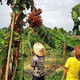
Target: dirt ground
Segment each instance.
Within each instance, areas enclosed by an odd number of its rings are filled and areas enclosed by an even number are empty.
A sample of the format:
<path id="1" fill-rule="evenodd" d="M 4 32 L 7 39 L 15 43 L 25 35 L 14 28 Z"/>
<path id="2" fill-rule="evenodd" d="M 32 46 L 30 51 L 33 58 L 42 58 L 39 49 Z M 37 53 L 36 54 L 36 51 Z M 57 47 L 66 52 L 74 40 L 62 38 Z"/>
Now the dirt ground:
<path id="1" fill-rule="evenodd" d="M 45 75 L 47 76 L 54 73 L 54 71 L 58 71 L 63 70 L 63 67 L 58 65 L 56 65 L 56 58 L 52 57 L 45 57 L 44 66 Z M 29 57 L 25 60 L 24 65 L 24 75 L 27 75 L 31 76 L 33 71 L 33 68 L 29 65 L 31 65 L 32 57 Z"/>

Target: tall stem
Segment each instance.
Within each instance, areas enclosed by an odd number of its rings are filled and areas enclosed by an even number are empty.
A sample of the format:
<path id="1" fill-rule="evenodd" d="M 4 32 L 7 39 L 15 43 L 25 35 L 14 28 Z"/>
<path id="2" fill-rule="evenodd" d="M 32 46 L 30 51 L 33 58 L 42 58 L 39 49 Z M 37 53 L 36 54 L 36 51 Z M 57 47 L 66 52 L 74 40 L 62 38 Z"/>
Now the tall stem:
<path id="1" fill-rule="evenodd" d="M 5 80 L 8 80 L 8 73 L 9 67 L 10 55 L 11 47 L 12 43 L 13 31 L 14 23 L 15 13 L 13 13 L 13 17 L 11 30 L 11 34 L 9 47 L 8 53 L 7 64 L 6 71 L 6 75 Z"/>
<path id="2" fill-rule="evenodd" d="M 64 66 L 65 54 L 66 44 L 64 42 L 63 49 L 63 66 Z"/>

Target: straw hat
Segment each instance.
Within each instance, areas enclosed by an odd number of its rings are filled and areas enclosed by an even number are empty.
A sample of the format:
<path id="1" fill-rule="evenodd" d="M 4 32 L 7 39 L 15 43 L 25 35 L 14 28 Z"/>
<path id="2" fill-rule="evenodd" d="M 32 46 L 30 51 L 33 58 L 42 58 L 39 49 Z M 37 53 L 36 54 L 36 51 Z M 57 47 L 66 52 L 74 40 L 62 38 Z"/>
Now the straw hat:
<path id="1" fill-rule="evenodd" d="M 36 55 L 41 56 L 43 56 L 45 52 L 45 48 L 42 43 L 38 42 L 34 44 L 33 49 L 36 54 Z"/>
<path id="2" fill-rule="evenodd" d="M 77 45 L 75 48 L 75 52 L 77 56 L 80 56 L 80 46 Z"/>

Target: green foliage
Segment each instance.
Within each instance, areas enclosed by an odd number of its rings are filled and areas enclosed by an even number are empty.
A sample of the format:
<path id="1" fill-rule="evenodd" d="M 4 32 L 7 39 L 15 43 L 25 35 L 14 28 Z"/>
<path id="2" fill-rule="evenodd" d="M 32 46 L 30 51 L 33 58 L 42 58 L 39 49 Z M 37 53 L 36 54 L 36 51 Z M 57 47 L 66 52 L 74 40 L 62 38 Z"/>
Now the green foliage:
<path id="1" fill-rule="evenodd" d="M 23 40 L 24 43 L 24 50 L 26 55 L 30 55 L 30 51 L 29 51 L 30 45 L 31 45 L 31 48 L 33 48 L 34 43 L 39 42 L 43 43 L 44 45 L 43 40 L 42 41 L 38 34 L 35 34 L 34 31 L 28 27 L 24 29 L 24 31 L 23 31 L 24 33 L 22 33 L 21 38 Z M 29 45 L 29 44 L 31 44 Z"/>
<path id="2" fill-rule="evenodd" d="M 22 11 L 20 19 L 23 20 L 26 16 Z M 24 3 L 23 7 L 25 5 Z"/>
<path id="3" fill-rule="evenodd" d="M 57 53 L 55 55 L 58 57 L 62 57 L 63 51 L 63 44 L 65 43 L 66 44 L 66 48 L 69 46 L 72 48 L 76 47 L 75 46 L 80 44 L 80 39 L 77 38 L 72 36 L 73 35 L 69 36 L 67 34 L 69 33 L 67 32 L 61 28 L 57 29 L 53 28 L 55 29 L 49 30 L 51 29 L 48 29 L 55 44 L 55 49 L 53 50 Z M 66 52 L 66 56 L 70 56 L 72 54 L 71 51 L 73 51 L 68 49 Z"/>
<path id="4" fill-rule="evenodd" d="M 26 2 L 26 8 L 29 9 L 31 5 L 31 1 L 29 0 Z"/>
<path id="5" fill-rule="evenodd" d="M 23 76 L 23 72 L 24 60 L 24 56 L 21 56 L 19 61 L 18 59 L 17 67 L 16 74 L 16 75 L 14 79 L 15 80 L 22 80 Z"/>
<path id="6" fill-rule="evenodd" d="M 0 29 L 0 38 L 4 39 L 4 33 L 2 29 Z"/>
<path id="7" fill-rule="evenodd" d="M 61 80 L 63 72 L 64 71 L 58 71 L 60 72 L 55 72 L 54 74 L 47 77 L 46 80 Z"/>
<path id="8" fill-rule="evenodd" d="M 78 18 L 80 15 L 80 4 L 79 4 L 77 5 L 72 8 L 72 12 L 74 12 L 75 11 L 77 15 Z M 73 13 L 72 16 L 74 15 Z M 73 19 L 74 19 L 74 18 L 73 17 Z"/>
<path id="9" fill-rule="evenodd" d="M 42 38 L 41 39 L 43 38 L 44 42 L 48 44 L 50 47 L 54 48 L 55 46 L 54 41 L 53 41 L 49 32 L 45 26 L 43 25 L 37 29 L 37 31 L 38 35 Z"/>
<path id="10" fill-rule="evenodd" d="M 1 65 L 4 58 L 7 57 L 8 50 L 9 46 L 10 34 L 10 30 L 8 28 L 3 34 L 5 33 L 6 34 L 1 37 L 4 37 L 4 40 L 0 39 L 1 40 L 1 44 L 2 44 L 0 47 L 0 65 Z"/>
<path id="11" fill-rule="evenodd" d="M 14 6 L 12 9 L 14 13 L 19 14 L 20 11 L 19 10 L 17 6 Z"/>
<path id="12" fill-rule="evenodd" d="M 67 39 L 68 45 L 74 48 L 76 45 L 80 45 L 80 39 L 79 39 L 75 37 L 68 37 Z"/>
<path id="13" fill-rule="evenodd" d="M 62 59 L 60 60 L 56 60 L 56 65 L 62 65 Z"/>
<path id="14" fill-rule="evenodd" d="M 55 73 L 54 72 L 53 79 L 56 80 L 61 80 L 63 72 L 64 71 L 60 71 Z"/>
<path id="15" fill-rule="evenodd" d="M 72 14 L 72 16 L 73 20 L 77 18 L 77 14 L 73 9 Z"/>
<path id="16" fill-rule="evenodd" d="M 24 8 L 27 6 L 24 4 L 19 3 L 21 4 L 18 5 Z"/>
<path id="17" fill-rule="evenodd" d="M 8 28 L 7 27 L 3 27 L 2 30 L 3 32 L 7 30 Z"/>
<path id="18" fill-rule="evenodd" d="M 66 40 L 68 36 L 67 37 L 66 31 L 61 28 L 59 29 L 57 29 L 49 30 L 51 34 L 51 36 L 55 44 L 55 46 L 56 50 L 55 48 L 56 54 L 54 54 L 58 57 L 62 57 L 63 49 L 63 45 L 64 43 L 67 44 L 67 41 Z"/>
<path id="19" fill-rule="evenodd" d="M 15 30 L 13 33 L 13 41 L 19 41 L 19 32 L 18 34 Z"/>
<path id="20" fill-rule="evenodd" d="M 13 1 L 11 0 L 7 0 L 7 5 L 12 4 L 13 4 Z"/>
<path id="21" fill-rule="evenodd" d="M 76 35 L 80 35 L 79 27 L 80 23 L 80 20 L 77 18 L 80 17 L 80 4 L 79 4 L 77 5 L 72 8 L 72 13 L 71 11 L 72 17 L 72 18 L 74 22 L 73 32 L 76 31 Z"/>
<path id="22" fill-rule="evenodd" d="M 49 48 L 49 51 L 45 54 L 48 55 L 49 55 L 53 53 L 56 55 L 54 56 L 61 57 L 62 57 L 63 49 L 63 43 L 66 43 L 67 44 L 66 47 L 70 46 L 72 48 L 76 47 L 75 46 L 80 44 L 80 39 L 74 38 L 76 37 L 69 36 L 68 37 L 66 31 L 61 28 L 59 29 L 57 29 L 53 28 L 55 29 L 46 28 L 48 31 L 48 33 L 49 31 L 52 39 L 52 42 L 53 40 L 55 44 L 55 48 L 54 49 L 50 47 L 48 46 L 51 46 L 47 43 L 46 42 L 45 44 L 46 40 L 44 42 L 44 39 L 45 35 L 43 29 L 44 31 L 43 27 L 41 31 L 43 31 L 41 35 L 42 36 L 43 34 L 43 36 L 41 39 L 39 32 L 37 35 L 37 33 L 32 30 L 34 29 L 32 29 L 28 27 L 26 28 L 24 30 L 24 27 L 21 35 L 21 39 L 23 40 L 24 44 L 24 51 L 26 55 L 30 55 L 29 47 L 30 49 L 29 41 L 31 45 L 31 48 L 33 48 L 34 43 L 39 42 L 43 43 L 45 46 L 47 51 Z M 6 48 L 8 50 L 10 33 L 9 30 L 7 31 L 5 31 L 9 33 L 5 33 L 5 36 L 3 36 L 4 32 L 2 32 L 4 31 L 0 32 L 1 35 L 0 36 L 3 38 L 0 38 L 1 42 L 1 46 L 0 44 L 1 48 L 1 50 L 4 43 L 4 48 Z M 19 40 L 18 35 L 19 34 L 15 32 L 14 31 L 13 36 L 16 36 L 12 39 L 16 41 Z M 66 50 L 66 56 L 68 56 L 72 55 L 72 50 Z M 19 51 L 22 52 L 22 48 L 21 47 Z M 51 52 L 50 50 L 52 49 L 54 51 Z M 16 38 L 18 39 L 13 39 Z M 30 37 L 30 41 L 29 39 Z M 2 53 L 4 53 L 3 51 Z M 6 53 L 7 55 L 7 52 Z"/>
<path id="23" fill-rule="evenodd" d="M 13 33 L 13 36 L 18 37 L 19 33 L 18 34 L 15 30 Z"/>
<path id="24" fill-rule="evenodd" d="M 21 1 L 19 0 L 15 0 L 14 3 L 15 4 L 17 4 Z"/>
<path id="25" fill-rule="evenodd" d="M 44 41 L 45 34 L 44 33 L 43 28 L 41 31 L 43 31 L 41 35 L 40 32 L 41 34 L 40 30 L 38 29 L 39 30 L 37 35 L 36 31 L 34 32 L 31 28 L 27 27 L 28 28 L 23 29 L 23 33 L 22 33 L 21 37 L 24 43 L 24 50 L 27 56 L 28 55 L 30 54 L 29 47 L 30 49 L 29 42 L 29 37 L 30 39 L 30 43 L 32 48 L 34 44 L 34 43 L 39 42 L 43 43 L 45 46 L 47 51 L 46 55 L 51 55 L 49 54 L 55 53 L 55 56 L 60 57 L 62 57 L 63 51 L 63 44 L 65 43 L 66 44 L 66 48 L 69 46 L 72 48 L 76 47 L 75 46 L 80 44 L 80 40 L 79 39 L 72 36 L 73 35 L 69 36 L 67 35 L 68 31 L 67 33 L 64 29 L 61 28 L 57 29 L 53 28 L 55 29 L 46 28 L 48 31 L 48 33 L 49 31 L 52 39 L 53 42 L 54 40 L 55 46 L 54 50 L 52 47 L 53 51 L 51 53 L 50 49 L 51 51 L 51 47 L 48 46 L 51 46 L 47 43 L 46 42 L 45 44 L 46 40 Z M 66 51 L 66 56 L 68 56 L 72 55 L 72 50 L 68 49 Z M 49 50 L 50 51 L 47 50 L 48 48 Z M 43 37 L 40 37 L 41 36 Z"/>
<path id="26" fill-rule="evenodd" d="M 50 55 L 58 57 L 62 57 L 63 49 L 63 43 L 66 43 L 67 44 L 66 47 L 71 46 L 69 47 L 74 48 L 75 46 L 80 44 L 80 39 L 76 38 L 72 36 L 68 36 L 65 30 L 64 30 L 60 28 L 61 29 L 57 29 L 53 28 L 55 29 L 46 28 L 50 33 L 52 40 L 52 42 L 53 40 L 55 44 L 55 48 L 51 48 L 49 44 L 44 42 L 47 42 L 45 41 L 44 40 L 44 36 L 45 36 L 43 29 L 40 31 L 43 31 L 43 33 L 42 32 L 41 36 L 43 35 L 43 37 L 41 38 L 39 33 L 37 34 L 36 30 L 34 33 L 33 29 L 32 29 L 28 27 L 24 29 L 25 28 L 23 28 L 21 36 L 21 40 L 23 40 L 24 44 L 24 51 L 26 55 L 30 55 L 29 47 L 30 49 L 29 42 L 29 37 L 30 39 L 31 48 L 33 48 L 34 43 L 39 42 L 43 43 L 44 44 L 46 49 L 46 54 L 44 55 L 48 56 Z M 0 39 L 4 41 L 1 41 L 2 45 L 0 45 L 1 46 L 3 46 L 0 53 L 0 64 L 1 64 L 3 59 L 5 58 L 3 57 L 6 57 L 8 51 L 10 36 L 10 30 L 6 31 L 8 33 L 5 33 L 5 36 L 3 36 L 5 37 L 1 36 L 2 38 Z M 21 80 L 23 75 L 22 76 L 23 72 L 23 61 L 21 57 L 22 54 L 19 54 L 20 59 L 21 58 L 18 63 L 18 67 L 16 68 L 18 68 L 16 73 L 17 75 L 15 78 L 15 80 L 18 80 L 19 77 L 19 80 Z M 48 80 L 54 80 L 52 79 L 57 80 L 58 80 L 62 77 L 60 77 L 62 73 L 62 72 L 58 73 L 54 73 L 54 75 L 49 76 L 45 79 Z M 69 53 L 66 49 L 66 53 L 67 57 L 71 56 L 72 52 L 72 50 L 69 51 Z M 56 60 L 55 62 L 57 65 L 61 65 L 62 64 L 62 60 Z M 30 80 L 31 78 L 32 77 L 29 76 L 25 77 L 25 80 Z M 18 33 L 15 32 L 14 31 L 13 36 L 18 37 Z M 20 43 L 20 47 L 19 51 L 20 53 L 22 52 L 22 48 Z M 2 31 L 1 34 L 4 34 L 4 31 Z M 50 71 L 49 69 L 48 72 Z M 49 38 L 49 35 L 48 36 Z M 48 41 L 48 38 L 47 39 Z"/>
<path id="27" fill-rule="evenodd" d="M 26 77 L 25 75 L 25 80 L 31 80 L 32 77 L 28 75 Z"/>
<path id="28" fill-rule="evenodd" d="M 4 40 L 0 37 L 0 44 L 4 44 Z"/>

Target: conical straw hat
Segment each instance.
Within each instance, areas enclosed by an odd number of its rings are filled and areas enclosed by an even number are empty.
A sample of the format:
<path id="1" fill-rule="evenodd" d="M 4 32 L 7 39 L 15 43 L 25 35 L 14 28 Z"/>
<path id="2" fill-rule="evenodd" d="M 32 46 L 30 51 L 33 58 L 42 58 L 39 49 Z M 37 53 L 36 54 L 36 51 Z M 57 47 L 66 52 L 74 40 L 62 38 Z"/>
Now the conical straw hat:
<path id="1" fill-rule="evenodd" d="M 36 55 L 41 56 L 43 56 L 45 52 L 45 48 L 43 44 L 39 42 L 38 42 L 34 44 L 33 49 L 36 54 Z"/>

